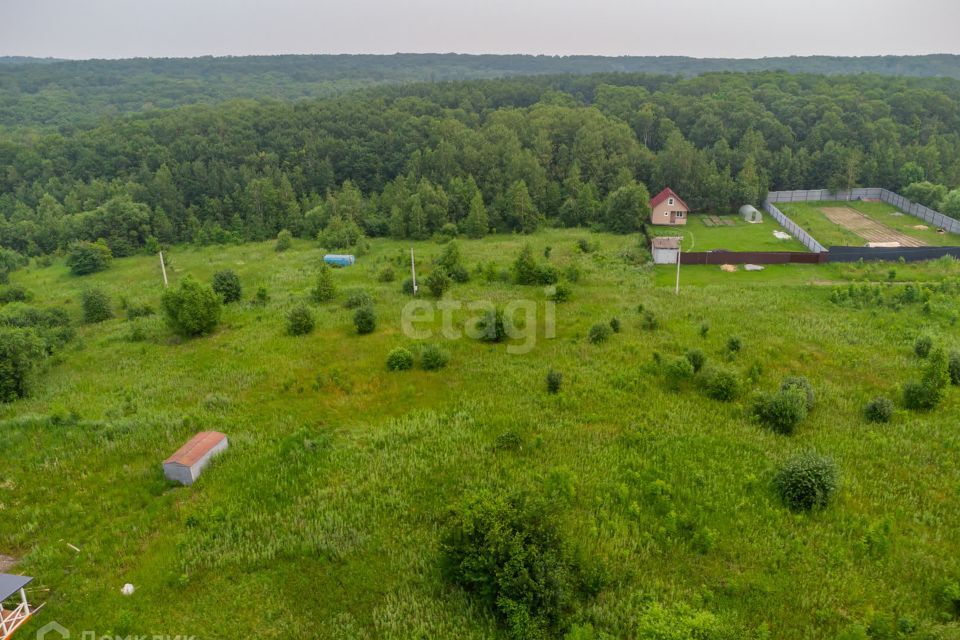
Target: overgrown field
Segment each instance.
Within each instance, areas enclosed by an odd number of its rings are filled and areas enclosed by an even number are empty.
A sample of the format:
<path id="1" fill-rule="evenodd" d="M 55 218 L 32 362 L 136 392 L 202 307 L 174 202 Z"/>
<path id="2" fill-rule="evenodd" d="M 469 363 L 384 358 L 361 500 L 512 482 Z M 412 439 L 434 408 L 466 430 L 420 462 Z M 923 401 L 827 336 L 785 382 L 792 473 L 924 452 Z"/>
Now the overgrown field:
<path id="1" fill-rule="evenodd" d="M 865 246 L 866 240 L 854 232 L 834 223 L 821 210 L 830 207 L 845 207 L 850 208 L 895 231 L 917 239 L 930 246 L 955 246 L 960 244 L 960 236 L 952 233 L 938 233 L 935 227 L 914 216 L 902 212 L 894 206 L 881 202 L 845 201 L 818 201 L 812 202 L 778 203 L 777 207 L 786 215 L 826 247 L 835 246 Z"/>
<path id="2" fill-rule="evenodd" d="M 782 265 L 757 273 L 724 274 L 715 267 L 684 267 L 681 295 L 672 293 L 672 271 L 643 266 L 637 237 L 550 230 L 534 234 L 457 241 L 471 279 L 448 290 L 448 300 L 532 301 L 537 308 L 524 327 L 538 336 L 529 354 L 508 354 L 510 344 L 441 338 L 438 311 L 430 340 L 452 356 L 445 369 L 389 371 L 386 356 L 395 347 L 422 348 L 400 330 L 409 244 L 376 239 L 353 267 L 333 271 L 338 298 L 312 306 L 317 327 L 306 336 L 287 335 L 287 311 L 310 298 L 322 252 L 310 241 L 276 253 L 272 242 L 208 248 L 175 248 L 170 255 L 173 286 L 189 275 L 208 283 L 215 271 L 230 268 L 241 277 L 242 301 L 228 305 L 214 334 L 189 340 L 173 336 L 159 312 L 162 281 L 156 256 L 119 258 L 102 274 L 71 276 L 61 259 L 15 272 L 10 280 L 33 293 L 32 306 L 64 306 L 79 324 L 81 291 L 95 285 L 110 295 L 115 318 L 86 326 L 38 372 L 29 396 L 0 408 L 0 553 L 22 558 L 17 570 L 37 577 L 32 599 L 47 602 L 34 627 L 56 619 L 76 633 L 194 635 L 198 638 L 471 638 L 507 636 L 508 630 L 483 600 L 445 577 L 442 561 L 452 508 L 481 493 L 537 495 L 557 511 L 557 529 L 591 579 L 549 635 L 582 638 L 957 638 L 960 569 L 959 390 L 949 386 L 937 408 L 923 413 L 902 408 L 900 386 L 922 375 L 929 360 L 913 352 L 917 336 L 930 336 L 935 348 L 957 348 L 957 263 L 945 260 L 923 265 Z M 787 458 L 810 448 L 835 460 L 840 487 L 828 506 L 803 513 L 788 510 L 773 488 L 774 473 Z M 816 393 L 815 407 L 790 436 L 776 433 L 750 417 L 754 394 L 774 391 L 788 375 L 807 377 Z M 166 483 L 159 463 L 192 435 L 203 428 L 227 432 L 232 446 L 190 489 Z M 556 266 L 571 298 L 556 305 L 556 338 L 544 337 L 548 291 L 509 282 L 510 265 L 528 241 L 538 262 Z M 740 393 L 729 403 L 707 397 L 702 374 L 677 376 L 676 361 L 693 348 L 740 381 Z M 358 336 L 344 302 L 356 287 L 370 292 L 378 321 L 375 332 Z M 866 422 L 864 405 L 880 394 L 897 403 L 891 423 Z M 444 245 L 415 242 L 422 283 Z M 615 318 L 621 329 L 594 345 L 591 327 Z M 159 313 L 127 321 L 120 301 L 134 309 L 149 304 Z M 558 394 L 547 393 L 549 370 L 563 374 Z M 260 286 L 270 295 L 264 304 L 250 302 Z M 462 328 L 471 312 L 459 310 L 452 326 Z M 119 592 L 127 581 L 137 588 L 129 598 Z"/>

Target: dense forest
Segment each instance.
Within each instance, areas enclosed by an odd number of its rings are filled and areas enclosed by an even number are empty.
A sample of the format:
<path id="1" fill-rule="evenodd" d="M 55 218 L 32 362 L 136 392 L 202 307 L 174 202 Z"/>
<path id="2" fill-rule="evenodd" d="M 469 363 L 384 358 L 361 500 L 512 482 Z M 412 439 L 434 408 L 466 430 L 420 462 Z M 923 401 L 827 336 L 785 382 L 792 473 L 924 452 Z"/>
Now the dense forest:
<path id="1" fill-rule="evenodd" d="M 75 240 L 103 241 L 116 256 L 175 242 L 218 243 L 269 238 L 284 228 L 301 237 L 318 237 L 329 249 L 355 245 L 363 235 L 418 239 L 456 231 L 475 237 L 494 231 L 531 231 L 544 224 L 592 227 L 627 233 L 641 228 L 649 195 L 669 184 L 696 209 L 722 211 L 761 200 L 768 189 L 879 186 L 898 190 L 956 216 L 960 210 L 960 81 L 868 75 L 832 77 L 767 72 L 707 74 L 691 78 L 636 74 L 561 75 L 378 87 L 330 98 L 296 102 L 234 101 L 219 105 L 196 105 L 114 118 L 97 127 L 46 133 L 23 129 L 0 135 L 0 245 L 28 256 L 62 250 Z"/>
<path id="2" fill-rule="evenodd" d="M 46 59 L 0 58 L 0 126 L 65 126 L 97 123 L 103 116 L 199 103 L 213 103 L 231 99 L 274 98 L 284 100 L 325 97 L 372 85 L 504 77 L 518 75 L 610 73 L 646 73 L 688 76 L 721 71 L 740 72 L 775 71 L 826 74 L 878 73 L 887 75 L 960 78 L 960 55 L 841 57 L 819 56 L 751 59 L 693 58 L 676 56 L 636 57 L 424 54 L 391 55 L 297 55 L 214 58 L 61 61 Z"/>

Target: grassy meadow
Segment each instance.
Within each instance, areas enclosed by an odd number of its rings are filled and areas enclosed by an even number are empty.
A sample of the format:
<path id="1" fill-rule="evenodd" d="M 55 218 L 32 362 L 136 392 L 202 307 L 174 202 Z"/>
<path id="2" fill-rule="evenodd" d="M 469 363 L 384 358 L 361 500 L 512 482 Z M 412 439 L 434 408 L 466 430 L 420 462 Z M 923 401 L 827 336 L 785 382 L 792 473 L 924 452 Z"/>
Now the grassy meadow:
<path id="1" fill-rule="evenodd" d="M 931 246 L 955 246 L 960 244 L 960 236 L 952 233 L 938 233 L 936 228 L 926 223 L 921 219 L 902 212 L 892 205 L 881 202 L 847 201 L 818 201 L 810 202 L 778 203 L 777 206 L 784 214 L 809 233 L 819 242 L 826 247 L 835 246 L 865 246 L 866 240 L 857 234 L 834 223 L 821 211 L 825 207 L 849 207 L 882 224 L 896 231 L 918 239 Z M 923 229 L 916 227 L 928 227 Z"/>
<path id="2" fill-rule="evenodd" d="M 722 249 L 733 251 L 807 251 L 800 242 L 793 238 L 780 240 L 773 235 L 773 231 L 785 231 L 776 221 L 766 214 L 762 212 L 763 219 L 762 223 L 748 223 L 740 215 L 726 214 L 719 217 L 724 220 L 732 221 L 733 225 L 709 226 L 705 223 L 703 214 L 696 213 L 690 214 L 687 224 L 681 227 L 651 226 L 651 230 L 655 235 L 668 236 L 683 236 L 682 247 L 684 251 L 708 251 Z"/>
<path id="3" fill-rule="evenodd" d="M 339 299 L 315 307 L 318 327 L 307 337 L 285 335 L 286 310 L 308 298 L 322 253 L 313 242 L 299 241 L 281 254 L 269 243 L 204 248 L 178 247 L 169 253 L 173 283 L 189 274 L 206 282 L 220 268 L 238 272 L 248 301 L 260 286 L 271 295 L 267 305 L 229 304 L 215 334 L 190 340 L 175 338 L 159 315 L 127 321 L 120 303 L 158 305 L 163 283 L 155 255 L 117 259 L 105 273 L 72 277 L 61 260 L 15 272 L 11 281 L 31 291 L 37 306 L 63 305 L 79 321 L 82 289 L 99 286 L 111 295 L 116 318 L 86 327 L 39 373 L 29 397 L 0 407 L 0 553 L 21 558 L 17 571 L 37 577 L 30 597 L 48 603 L 24 637 L 50 620 L 100 634 L 180 634 L 206 638 L 488 638 L 503 635 L 490 613 L 440 576 L 438 540 L 451 504 L 480 489 L 560 492 L 566 499 L 562 530 L 580 554 L 605 568 L 603 587 L 570 621 L 616 637 L 699 638 L 958 638 L 960 629 L 940 597 L 944 584 L 960 579 L 960 392 L 953 387 L 935 412 L 915 413 L 898 408 L 891 424 L 866 423 L 863 404 L 880 393 L 897 399 L 899 386 L 922 370 L 911 344 L 923 332 L 945 347 L 956 347 L 958 303 L 936 287 L 960 278 L 959 264 L 948 259 L 926 264 L 776 265 L 756 273 L 724 273 L 712 266 L 683 267 L 681 294 L 673 295 L 671 269 L 634 264 L 638 237 L 550 229 L 536 234 L 457 241 L 472 278 L 446 294 L 455 301 L 531 299 L 537 306 L 537 343 L 525 355 L 507 353 L 508 345 L 439 337 L 440 315 L 429 325 L 452 357 L 446 370 L 388 372 L 384 359 L 395 346 L 420 347 L 400 331 L 407 244 L 377 239 L 353 267 L 334 271 Z M 835 458 L 842 484 L 834 503 L 823 510 L 799 515 L 783 507 L 769 485 L 777 464 L 808 447 Z M 526 241 L 540 260 L 581 272 L 569 301 L 557 304 L 555 338 L 540 331 L 548 310 L 545 288 L 489 280 L 474 271 L 482 263 L 506 271 Z M 753 392 L 775 390 L 786 375 L 806 375 L 817 392 L 817 406 L 793 436 L 776 435 L 750 420 L 748 410 Z M 693 347 L 738 373 L 745 389 L 730 404 L 708 399 L 693 379 L 673 389 L 653 356 L 678 357 Z M 166 482 L 160 463 L 196 431 L 222 430 L 232 445 L 190 489 Z M 878 286 L 888 293 L 923 282 L 925 303 L 863 307 L 831 301 L 836 288 Z M 357 335 L 342 301 L 352 287 L 371 292 L 379 323 L 372 335 Z M 590 325 L 617 317 L 623 328 L 602 345 L 587 342 Z M 443 245 L 417 241 L 418 274 L 426 274 Z M 649 635 L 663 620 L 702 630 L 695 635 Z M 562 392 L 548 395 L 543 379 L 550 368 L 564 373 Z M 380 283 L 376 274 L 392 264 L 397 280 Z M 725 347 L 733 335 L 743 340 L 738 354 Z M 577 249 L 582 237 L 598 247 L 590 254 Z M 453 326 L 463 326 L 471 313 L 459 309 Z M 129 598 L 119 592 L 128 581 L 137 588 Z M 520 446 L 501 447 L 504 433 Z M 771 237 L 769 221 L 755 227 Z"/>

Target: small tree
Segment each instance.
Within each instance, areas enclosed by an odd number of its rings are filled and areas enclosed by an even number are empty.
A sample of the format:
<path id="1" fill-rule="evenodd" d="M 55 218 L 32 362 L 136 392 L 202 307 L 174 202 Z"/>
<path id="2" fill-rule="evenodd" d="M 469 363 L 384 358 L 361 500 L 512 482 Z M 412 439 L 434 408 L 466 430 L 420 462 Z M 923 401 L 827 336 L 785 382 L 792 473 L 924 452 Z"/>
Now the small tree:
<path id="1" fill-rule="evenodd" d="M 315 318 L 313 313 L 310 308 L 303 304 L 298 304 L 288 313 L 287 322 L 287 333 L 292 336 L 299 336 L 311 333 L 315 327 Z"/>
<path id="2" fill-rule="evenodd" d="M 914 340 L 913 349 L 916 356 L 922 358 L 926 358 L 929 354 L 933 346 L 933 339 L 928 335 L 920 335 Z"/>
<path id="3" fill-rule="evenodd" d="M 213 290 L 219 295 L 225 304 L 229 304 L 240 300 L 242 296 L 242 287 L 238 275 L 229 269 L 216 272 L 213 277 L 212 284 Z"/>
<path id="4" fill-rule="evenodd" d="M 548 393 L 555 394 L 559 392 L 561 388 L 563 380 L 563 374 L 560 372 L 552 369 L 548 371 L 546 378 L 546 384 Z"/>
<path id="5" fill-rule="evenodd" d="M 437 266 L 427 276 L 425 283 L 431 295 L 436 298 L 441 298 L 445 292 L 449 289 L 452 283 L 451 279 L 447 274 L 443 267 Z"/>
<path id="6" fill-rule="evenodd" d="M 358 334 L 364 335 L 371 333 L 375 330 L 377 321 L 376 315 L 372 306 L 364 306 L 357 309 L 354 314 L 353 321 Z"/>
<path id="7" fill-rule="evenodd" d="M 280 252 L 286 251 L 292 247 L 292 235 L 290 231 L 283 229 L 277 235 L 275 246 L 275 251 Z"/>
<path id="8" fill-rule="evenodd" d="M 686 357 L 692 366 L 695 373 L 699 373 L 703 368 L 707 359 L 702 350 L 698 349 L 689 349 L 686 353 Z"/>
<path id="9" fill-rule="evenodd" d="M 572 289 L 568 284 L 560 282 L 556 285 L 553 292 L 549 296 L 551 300 L 557 303 L 568 302 L 572 294 Z"/>
<path id="10" fill-rule="evenodd" d="M 327 225 L 318 235 L 318 240 L 323 247 L 333 250 L 346 249 L 357 244 L 359 240 L 363 237 L 363 233 L 356 223 L 351 219 L 345 219 L 337 215 L 333 215 L 330 219 Z"/>
<path id="11" fill-rule="evenodd" d="M 599 344 L 605 342 L 610 338 L 612 331 L 609 324 L 601 323 L 597 323 L 591 327 L 588 333 L 588 339 L 591 344 Z"/>
<path id="12" fill-rule="evenodd" d="M 161 303 L 167 323 L 175 333 L 185 337 L 198 336 L 211 333 L 219 323 L 222 302 L 220 298 L 211 287 L 197 281 L 190 276 L 181 281 L 178 287 L 167 289 L 162 296 Z"/>
<path id="13" fill-rule="evenodd" d="M 815 405 L 815 393 L 810 382 L 806 377 L 800 376 L 790 376 L 785 378 L 781 385 L 781 390 L 798 389 L 802 391 L 806 398 L 806 407 L 808 412 L 812 411 Z"/>
<path id="14" fill-rule="evenodd" d="M 794 387 L 759 397 L 754 406 L 754 415 L 763 425 L 778 433 L 789 435 L 793 433 L 795 429 L 807 416 L 807 398 L 804 390 Z"/>
<path id="15" fill-rule="evenodd" d="M 727 342 L 727 350 L 732 354 L 740 352 L 742 348 L 742 341 L 740 337 L 736 336 L 731 336 Z"/>
<path id="16" fill-rule="evenodd" d="M 414 364 L 414 356 L 408 349 L 401 347 L 397 347 L 389 352 L 386 364 L 389 371 L 397 371 L 408 370 L 412 368 Z"/>
<path id="17" fill-rule="evenodd" d="M 887 423 L 892 419 L 894 410 L 893 402 L 886 397 L 878 396 L 869 401 L 865 408 L 864 413 L 866 419 L 871 422 L 880 423 Z"/>
<path id="18" fill-rule="evenodd" d="M 431 344 L 425 347 L 421 354 L 421 365 L 424 370 L 438 370 L 446 367 L 450 359 L 450 353 L 436 345 Z"/>
<path id="19" fill-rule="evenodd" d="M 703 389 L 707 396 L 718 401 L 729 402 L 735 399 L 739 392 L 740 388 L 740 383 L 738 377 L 731 371 L 717 367 L 711 367 L 704 371 L 703 380 Z"/>
<path id="20" fill-rule="evenodd" d="M 89 324 L 98 323 L 110 319 L 113 315 L 109 298 L 103 290 L 98 288 L 84 290 L 81 295 L 81 302 L 83 318 L 83 322 Z"/>
<path id="21" fill-rule="evenodd" d="M 681 387 L 683 383 L 692 378 L 694 374 L 694 369 L 689 360 L 684 357 L 676 357 L 666 364 L 665 371 L 667 380 L 671 387 L 676 388 Z"/>
<path id="22" fill-rule="evenodd" d="M 111 249 L 103 242 L 94 243 L 82 241 L 71 243 L 68 249 L 66 263 L 73 275 L 85 275 L 105 270 L 109 267 L 112 257 Z"/>
<path id="23" fill-rule="evenodd" d="M 32 328 L 0 327 L 0 402 L 11 402 L 27 395 L 33 372 L 46 355 L 45 343 Z"/>
<path id="24" fill-rule="evenodd" d="M 783 464 L 774 477 L 774 488 L 785 504 L 794 511 L 806 511 L 827 506 L 838 485 L 838 472 L 835 462 L 830 458 L 818 454 L 813 450 L 792 456 Z"/>
<path id="25" fill-rule="evenodd" d="M 514 279 L 517 284 L 525 285 L 536 284 L 538 281 L 538 267 L 531 247 L 528 243 L 524 245 L 513 266 Z"/>
<path id="26" fill-rule="evenodd" d="M 955 351 L 951 351 L 948 358 L 948 372 L 951 384 L 956 385 L 960 385 L 960 352 Z"/>
<path id="27" fill-rule="evenodd" d="M 327 302 L 335 298 L 337 293 L 336 286 L 333 279 L 332 269 L 325 263 L 321 263 L 317 277 L 316 285 L 311 292 L 311 297 L 314 302 L 320 303 Z"/>
<path id="28" fill-rule="evenodd" d="M 486 235 L 489 228 L 489 222 L 487 212 L 483 202 L 481 193 L 477 191 L 471 200 L 469 212 L 463 224 L 463 229 L 468 236 L 475 239 Z"/>

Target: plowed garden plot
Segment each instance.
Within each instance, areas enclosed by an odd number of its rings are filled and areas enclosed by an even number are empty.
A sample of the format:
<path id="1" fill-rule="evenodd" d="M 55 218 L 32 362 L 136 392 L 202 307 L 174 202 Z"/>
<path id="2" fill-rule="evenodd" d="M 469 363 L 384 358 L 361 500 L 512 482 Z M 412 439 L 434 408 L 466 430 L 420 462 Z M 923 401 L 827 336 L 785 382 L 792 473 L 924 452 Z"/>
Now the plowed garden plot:
<path id="1" fill-rule="evenodd" d="M 929 246 L 924 241 L 896 231 L 849 207 L 823 207 L 821 209 L 831 222 L 851 231 L 869 242 L 898 242 L 901 246 L 912 247 Z"/>

